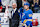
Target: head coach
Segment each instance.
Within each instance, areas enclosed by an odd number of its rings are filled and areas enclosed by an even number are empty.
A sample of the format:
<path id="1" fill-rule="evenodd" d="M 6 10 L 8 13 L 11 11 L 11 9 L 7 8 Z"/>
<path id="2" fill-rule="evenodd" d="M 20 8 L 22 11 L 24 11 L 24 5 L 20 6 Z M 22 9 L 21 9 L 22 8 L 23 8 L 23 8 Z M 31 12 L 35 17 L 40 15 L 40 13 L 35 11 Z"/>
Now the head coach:
<path id="1" fill-rule="evenodd" d="M 11 11 L 12 15 L 12 21 L 11 19 L 12 24 L 11 22 L 12 25 L 10 26 L 14 27 L 18 27 L 19 23 L 19 16 L 18 12 L 17 5 L 16 3 L 12 3 L 12 9 L 14 10 Z"/>

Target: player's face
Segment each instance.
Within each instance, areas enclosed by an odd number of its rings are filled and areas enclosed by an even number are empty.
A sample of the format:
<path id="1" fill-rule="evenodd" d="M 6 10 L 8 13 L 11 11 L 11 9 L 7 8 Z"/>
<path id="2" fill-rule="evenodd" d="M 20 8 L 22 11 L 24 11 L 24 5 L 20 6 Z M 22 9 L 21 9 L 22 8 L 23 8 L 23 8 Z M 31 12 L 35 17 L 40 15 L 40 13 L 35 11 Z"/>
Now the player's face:
<path id="1" fill-rule="evenodd" d="M 29 8 L 28 5 L 24 5 L 24 9 L 28 9 Z"/>
<path id="2" fill-rule="evenodd" d="M 15 8 L 16 8 L 16 4 L 13 4 L 12 7 Z"/>

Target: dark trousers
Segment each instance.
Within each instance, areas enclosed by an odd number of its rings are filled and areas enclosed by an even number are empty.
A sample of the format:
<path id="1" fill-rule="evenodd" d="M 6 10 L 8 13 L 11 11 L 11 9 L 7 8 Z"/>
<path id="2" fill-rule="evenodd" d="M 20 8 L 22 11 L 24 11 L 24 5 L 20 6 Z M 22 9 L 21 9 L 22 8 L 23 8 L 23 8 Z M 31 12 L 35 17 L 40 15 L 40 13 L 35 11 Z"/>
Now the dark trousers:
<path id="1" fill-rule="evenodd" d="M 9 19 L 9 27 L 18 27 L 19 26 L 19 22 L 16 20 Z"/>
<path id="2" fill-rule="evenodd" d="M 19 26 L 19 22 L 17 20 L 13 20 L 12 18 L 11 23 L 11 27 L 18 27 Z"/>
<path id="3" fill-rule="evenodd" d="M 11 19 L 9 19 L 9 27 L 11 27 Z"/>

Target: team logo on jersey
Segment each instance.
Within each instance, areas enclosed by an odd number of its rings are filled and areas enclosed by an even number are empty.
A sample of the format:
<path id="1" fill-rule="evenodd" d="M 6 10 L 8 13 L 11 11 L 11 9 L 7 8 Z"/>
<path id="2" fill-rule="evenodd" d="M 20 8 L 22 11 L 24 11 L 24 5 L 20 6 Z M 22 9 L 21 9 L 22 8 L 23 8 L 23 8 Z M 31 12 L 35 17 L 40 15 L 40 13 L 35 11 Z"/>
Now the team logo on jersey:
<path id="1" fill-rule="evenodd" d="M 22 13 L 23 14 L 22 17 L 22 19 L 25 14 L 23 13 Z"/>
<path id="2" fill-rule="evenodd" d="M 32 14 L 29 14 L 29 17 L 32 17 Z"/>

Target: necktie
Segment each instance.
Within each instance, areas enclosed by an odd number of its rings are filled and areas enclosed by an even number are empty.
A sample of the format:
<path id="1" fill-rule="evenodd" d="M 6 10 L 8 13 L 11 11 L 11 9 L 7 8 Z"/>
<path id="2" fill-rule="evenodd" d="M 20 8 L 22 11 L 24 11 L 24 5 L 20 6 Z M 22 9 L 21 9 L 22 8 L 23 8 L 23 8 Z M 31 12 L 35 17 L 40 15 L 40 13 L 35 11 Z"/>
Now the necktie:
<path id="1" fill-rule="evenodd" d="M 14 11 L 13 9 L 11 12 L 11 17 L 13 17 Z"/>
<path id="2" fill-rule="evenodd" d="M 13 16 L 14 14 L 14 9 L 13 11 Z"/>

